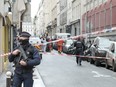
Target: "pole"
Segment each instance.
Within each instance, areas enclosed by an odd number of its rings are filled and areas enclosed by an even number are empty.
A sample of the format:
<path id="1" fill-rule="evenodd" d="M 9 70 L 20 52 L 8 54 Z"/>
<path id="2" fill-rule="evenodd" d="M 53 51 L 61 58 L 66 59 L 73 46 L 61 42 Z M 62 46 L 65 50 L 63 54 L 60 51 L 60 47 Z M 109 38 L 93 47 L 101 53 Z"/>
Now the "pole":
<path id="1" fill-rule="evenodd" d="M 7 78 L 6 79 L 6 87 L 11 87 L 11 76 L 12 74 L 9 70 L 6 74 Z"/>
<path id="2" fill-rule="evenodd" d="M 23 17 L 25 13 L 26 12 L 28 7 L 27 6 L 28 3 L 25 3 L 26 10 L 21 14 L 20 12 L 19 17 L 19 30 L 20 28 L 19 33 L 23 32 L 22 31 L 22 27 Z"/>
<path id="3" fill-rule="evenodd" d="M 20 31 L 19 31 L 21 34 L 22 30 L 22 25 L 23 17 L 23 13 L 20 17 Z"/>

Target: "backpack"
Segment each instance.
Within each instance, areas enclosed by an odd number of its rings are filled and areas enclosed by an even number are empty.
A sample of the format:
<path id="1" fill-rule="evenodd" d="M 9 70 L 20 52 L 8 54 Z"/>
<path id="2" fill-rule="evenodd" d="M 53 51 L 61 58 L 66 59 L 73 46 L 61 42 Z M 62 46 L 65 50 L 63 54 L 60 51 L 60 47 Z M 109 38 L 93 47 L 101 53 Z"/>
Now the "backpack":
<path id="1" fill-rule="evenodd" d="M 82 48 L 82 42 L 81 41 L 77 41 L 76 44 L 76 48 Z"/>

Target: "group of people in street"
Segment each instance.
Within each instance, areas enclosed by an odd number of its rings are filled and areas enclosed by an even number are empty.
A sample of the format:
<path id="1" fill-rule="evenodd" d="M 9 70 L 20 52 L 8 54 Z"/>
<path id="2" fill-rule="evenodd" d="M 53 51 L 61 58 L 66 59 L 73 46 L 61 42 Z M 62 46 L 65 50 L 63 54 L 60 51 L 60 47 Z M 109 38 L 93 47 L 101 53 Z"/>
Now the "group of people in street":
<path id="1" fill-rule="evenodd" d="M 53 41 L 53 39 L 48 37 L 44 37 L 44 36 L 39 39 L 41 39 L 42 47 L 41 47 L 43 52 L 51 52 L 53 48 L 53 43 L 50 41 Z"/>
<path id="2" fill-rule="evenodd" d="M 84 38 L 80 37 L 78 37 L 74 43 L 74 48 L 76 48 L 75 52 L 76 58 L 76 63 L 80 65 L 81 67 L 82 58 L 79 56 L 84 55 L 84 50 L 85 52 L 86 46 L 84 40 Z M 51 52 L 51 51 L 53 48 L 53 43 L 50 41 L 53 41 L 53 39 L 42 37 L 41 40 L 43 44 L 42 48 L 43 52 L 47 52 L 45 51 L 50 52 Z M 63 43 L 65 43 L 65 42 L 60 36 L 58 39 L 57 38 L 55 43 L 57 46 L 57 50 L 59 54 L 61 54 L 63 49 Z M 52 43 L 47 44 L 45 43 L 50 42 Z"/>
<path id="3" fill-rule="evenodd" d="M 9 56 L 9 62 L 13 62 L 15 67 L 13 79 L 13 87 L 20 87 L 23 81 L 24 85 L 24 87 L 33 87 L 33 68 L 41 63 L 41 59 L 39 53 L 39 51 L 33 46 L 29 43 L 29 39 L 31 35 L 27 32 L 22 32 L 18 38 L 18 40 L 20 44 L 20 45 L 24 51 L 25 52 L 24 54 L 26 55 L 27 59 L 24 58 L 24 56 L 19 48 L 19 45 L 16 46 L 14 50 Z M 76 54 L 76 63 L 80 65 L 81 67 L 82 58 L 78 55 L 83 55 L 83 53 L 85 49 L 85 45 L 83 39 L 79 38 L 78 38 L 76 42 L 74 42 L 74 46 L 76 49 L 75 56 Z M 42 37 L 40 38 L 41 40 L 42 45 L 43 43 L 42 47 L 42 51 L 44 52 L 48 51 L 46 52 L 51 52 L 51 51 L 53 48 L 53 42 L 52 44 L 53 39 L 49 38 Z M 62 47 L 64 42 L 65 44 L 65 42 L 62 38 L 58 38 L 55 43 L 57 44 L 58 49 L 58 53 L 61 54 L 62 52 Z"/>

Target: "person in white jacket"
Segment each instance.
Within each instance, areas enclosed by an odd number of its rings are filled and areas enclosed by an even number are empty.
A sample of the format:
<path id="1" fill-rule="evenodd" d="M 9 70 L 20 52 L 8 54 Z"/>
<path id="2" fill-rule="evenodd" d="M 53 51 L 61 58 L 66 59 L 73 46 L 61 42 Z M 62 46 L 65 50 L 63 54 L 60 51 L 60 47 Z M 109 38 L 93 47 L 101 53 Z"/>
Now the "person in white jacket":
<path id="1" fill-rule="evenodd" d="M 46 39 L 44 38 L 42 38 L 41 41 L 43 45 L 42 46 L 42 51 L 45 52 L 46 52 Z"/>

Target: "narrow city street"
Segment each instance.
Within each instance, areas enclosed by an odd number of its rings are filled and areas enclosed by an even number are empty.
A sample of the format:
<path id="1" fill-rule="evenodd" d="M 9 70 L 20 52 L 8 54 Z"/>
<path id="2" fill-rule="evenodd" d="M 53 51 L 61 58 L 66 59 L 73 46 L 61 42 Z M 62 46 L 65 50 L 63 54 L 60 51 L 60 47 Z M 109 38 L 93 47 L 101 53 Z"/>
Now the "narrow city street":
<path id="1" fill-rule="evenodd" d="M 111 70 L 106 69 L 103 67 L 97 67 L 85 61 L 82 62 L 82 66 L 77 65 L 75 62 L 75 57 L 68 56 L 56 55 L 44 54 L 43 57 L 43 59 L 40 66 L 37 67 L 38 71 L 40 74 L 43 81 L 45 85 L 45 87 L 115 87 L 116 77 L 116 73 Z M 55 51 L 51 52 L 54 53 L 58 53 Z"/>
<path id="2" fill-rule="evenodd" d="M 0 0 L 0 87 L 20 87 L 18 86 L 27 87 L 116 87 L 116 18 L 116 0 Z M 83 57 L 88 57 L 89 59 L 88 61 L 84 60 L 82 61 L 82 65 L 76 64 L 76 60 L 79 62 L 74 55 L 77 55 Z"/>

